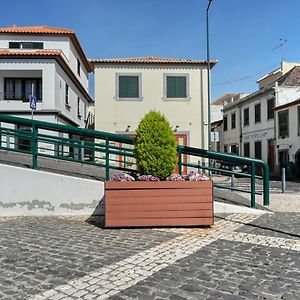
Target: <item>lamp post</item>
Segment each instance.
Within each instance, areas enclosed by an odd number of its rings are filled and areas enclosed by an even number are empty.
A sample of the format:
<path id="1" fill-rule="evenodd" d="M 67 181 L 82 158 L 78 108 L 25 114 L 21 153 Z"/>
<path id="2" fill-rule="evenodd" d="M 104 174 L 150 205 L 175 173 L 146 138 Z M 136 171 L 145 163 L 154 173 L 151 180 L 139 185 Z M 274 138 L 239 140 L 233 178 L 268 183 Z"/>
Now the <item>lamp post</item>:
<path id="1" fill-rule="evenodd" d="M 210 73 L 210 62 L 209 35 L 209 10 L 211 3 L 214 0 L 208 0 L 208 5 L 206 11 L 206 34 L 207 54 L 207 81 L 208 91 L 207 93 L 208 97 L 207 101 L 208 101 L 208 144 L 208 150 L 211 150 L 211 117 L 210 115 L 211 111 L 210 107 L 211 103 L 211 92 Z"/>

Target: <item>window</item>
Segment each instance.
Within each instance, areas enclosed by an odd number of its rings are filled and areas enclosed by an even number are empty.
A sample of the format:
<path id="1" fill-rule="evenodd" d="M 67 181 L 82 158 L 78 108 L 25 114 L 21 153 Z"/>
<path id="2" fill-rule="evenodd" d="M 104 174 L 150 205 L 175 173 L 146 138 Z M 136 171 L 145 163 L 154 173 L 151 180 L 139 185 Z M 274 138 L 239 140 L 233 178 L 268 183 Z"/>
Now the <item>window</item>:
<path id="1" fill-rule="evenodd" d="M 244 144 L 244 156 L 246 157 L 250 157 L 250 144 L 251 143 L 247 142 L 245 143 Z"/>
<path id="2" fill-rule="evenodd" d="M 71 107 L 69 105 L 69 87 L 67 83 L 65 86 L 65 104 L 67 107 Z"/>
<path id="3" fill-rule="evenodd" d="M 237 154 L 238 156 L 238 146 L 236 145 L 231 145 L 231 153 L 233 154 Z"/>
<path id="4" fill-rule="evenodd" d="M 249 124 L 249 108 L 245 108 L 244 111 L 244 126 L 248 126 Z"/>
<path id="5" fill-rule="evenodd" d="M 300 136 L 300 106 L 298 106 L 298 136 Z"/>
<path id="6" fill-rule="evenodd" d="M 87 118 L 87 106 L 84 102 L 84 120 L 88 119 Z"/>
<path id="7" fill-rule="evenodd" d="M 141 86 L 140 81 L 141 75 L 134 74 L 130 75 L 124 74 L 125 75 L 119 74 L 117 76 L 117 98 L 119 99 L 138 100 L 141 96 L 141 89 L 140 91 Z"/>
<path id="8" fill-rule="evenodd" d="M 4 78 L 4 100 L 20 100 L 25 102 L 29 101 L 29 96 L 32 95 L 36 96 L 38 101 L 42 101 L 42 79 L 40 78 Z"/>
<path id="9" fill-rule="evenodd" d="M 43 42 L 9 42 L 9 48 L 12 49 L 44 49 L 44 45 Z"/>
<path id="10" fill-rule="evenodd" d="M 77 113 L 78 117 L 81 117 L 80 108 L 80 99 L 81 98 L 77 97 Z"/>
<path id="11" fill-rule="evenodd" d="M 231 128 L 234 129 L 236 128 L 236 113 L 232 113 L 231 116 Z"/>
<path id="12" fill-rule="evenodd" d="M 256 104 L 255 107 L 255 123 L 261 122 L 261 104 Z"/>
<path id="13" fill-rule="evenodd" d="M 268 120 L 273 119 L 274 119 L 274 111 L 273 109 L 275 105 L 275 99 L 273 98 L 269 100 L 268 99 L 267 106 L 267 110 L 268 108 L 267 115 Z"/>
<path id="14" fill-rule="evenodd" d="M 289 118 L 289 111 L 287 110 L 283 111 L 278 112 L 278 118 L 279 136 L 280 138 L 284 138 L 289 136 L 289 128 L 288 124 Z"/>
<path id="15" fill-rule="evenodd" d="M 228 119 L 227 114 L 225 117 L 224 115 L 223 122 L 223 130 L 226 131 L 227 131 L 228 127 L 227 128 L 228 123 L 227 125 Z"/>
<path id="16" fill-rule="evenodd" d="M 227 153 L 228 151 L 228 146 L 226 145 L 224 145 L 224 152 Z"/>
<path id="17" fill-rule="evenodd" d="M 165 97 L 168 99 L 184 99 L 188 98 L 188 83 L 187 85 L 188 79 L 188 75 L 165 75 L 165 85 L 166 83 L 165 92 Z"/>
<path id="18" fill-rule="evenodd" d="M 256 159 L 260 159 L 262 158 L 261 153 L 261 141 L 257 141 L 256 143 L 255 141 L 255 157 Z"/>
<path id="19" fill-rule="evenodd" d="M 77 61 L 77 73 L 80 77 L 81 66 L 80 68 L 80 62 L 78 58 Z"/>

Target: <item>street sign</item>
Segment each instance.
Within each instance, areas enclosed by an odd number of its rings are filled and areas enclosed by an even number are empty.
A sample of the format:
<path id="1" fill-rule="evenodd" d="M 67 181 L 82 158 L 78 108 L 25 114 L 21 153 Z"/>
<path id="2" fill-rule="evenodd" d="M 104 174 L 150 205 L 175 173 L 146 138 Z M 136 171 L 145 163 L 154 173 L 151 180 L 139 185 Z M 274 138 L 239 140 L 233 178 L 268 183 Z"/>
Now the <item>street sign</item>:
<path id="1" fill-rule="evenodd" d="M 37 98 L 36 96 L 30 95 L 29 98 L 30 107 L 32 110 L 36 110 Z"/>

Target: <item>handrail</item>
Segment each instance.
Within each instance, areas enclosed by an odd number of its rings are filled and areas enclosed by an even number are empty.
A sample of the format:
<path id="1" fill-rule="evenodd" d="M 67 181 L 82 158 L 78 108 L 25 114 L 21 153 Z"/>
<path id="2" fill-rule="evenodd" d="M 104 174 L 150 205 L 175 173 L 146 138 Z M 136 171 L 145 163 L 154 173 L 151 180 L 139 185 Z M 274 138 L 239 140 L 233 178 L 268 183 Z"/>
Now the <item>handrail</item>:
<path id="1" fill-rule="evenodd" d="M 136 172 L 136 164 L 134 156 L 134 137 L 82 128 L 23 118 L 0 114 L 0 149 L 8 151 L 26 153 L 32 155 L 32 169 L 38 169 L 38 157 L 44 157 L 93 165 L 100 167 L 105 168 L 105 179 L 108 180 L 110 176 L 110 170 L 117 170 L 129 172 Z M 216 183 L 213 186 L 238 191 L 242 191 L 251 193 L 251 207 L 255 207 L 255 195 L 260 193 L 256 191 L 256 180 L 263 179 L 263 195 L 264 205 L 269 205 L 269 170 L 268 166 L 264 161 L 230 154 L 178 145 L 177 148 L 178 160 L 177 164 L 180 175 L 184 168 L 195 169 L 200 169 L 214 173 L 219 173 L 228 176 L 238 176 L 251 179 L 251 189 L 248 191 L 232 186 L 227 186 Z M 248 166 L 247 172 L 237 173 L 233 169 L 229 170 L 215 165 L 219 161 Z M 20 128 L 2 127 L 2 123 L 15 124 L 13 125 L 28 127 L 28 130 Z M 262 177 L 256 174 L 256 168 L 262 169 Z M 207 165 L 200 165 L 199 159 L 209 162 Z M 3 141 L 1 135 L 6 136 L 7 142 Z M 198 159 L 198 164 L 194 161 Z"/>
<path id="2" fill-rule="evenodd" d="M 183 163 L 181 156 L 184 155 L 190 155 L 208 159 L 213 159 L 227 161 L 237 163 L 243 165 L 247 165 L 251 167 L 251 207 L 255 207 L 255 179 L 257 178 L 255 170 L 256 170 L 256 167 L 261 167 L 263 174 L 263 201 L 264 205 L 269 205 L 269 168 L 267 163 L 262 160 L 245 157 L 227 153 L 218 152 L 210 150 L 206 150 L 192 147 L 178 145 L 177 148 L 178 154 L 180 157 L 178 160 L 179 172 L 182 172 L 182 166 L 185 165 L 187 166 L 192 165 L 189 163 Z M 217 169 L 210 166 L 204 166 L 198 165 L 197 168 L 215 171 Z M 227 173 L 231 171 L 218 169 L 222 173 Z M 244 177 L 250 176 L 248 174 Z"/>

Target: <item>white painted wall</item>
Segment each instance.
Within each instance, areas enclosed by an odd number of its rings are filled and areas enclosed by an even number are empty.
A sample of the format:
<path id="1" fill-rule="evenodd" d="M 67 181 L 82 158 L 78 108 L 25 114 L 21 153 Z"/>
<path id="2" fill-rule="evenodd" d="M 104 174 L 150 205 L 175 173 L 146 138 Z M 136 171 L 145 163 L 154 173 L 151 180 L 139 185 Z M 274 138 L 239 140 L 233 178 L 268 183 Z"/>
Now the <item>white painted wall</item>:
<path id="1" fill-rule="evenodd" d="M 55 89 L 54 81 L 55 77 L 55 67 L 53 59 L 8 59 L 4 61 L 1 59 L 0 68 L 0 94 L 3 95 L 4 91 L 4 77 L 31 77 L 33 76 L 42 77 L 42 84 L 43 88 L 42 93 L 42 103 L 38 103 L 37 109 L 54 109 L 55 107 L 54 97 Z M 9 111 L 10 110 L 29 110 L 29 104 L 21 101 L 1 101 L 4 99 L 1 99 L 0 104 L 0 109 Z"/>
<path id="2" fill-rule="evenodd" d="M 178 132 L 184 132 L 189 133 L 190 138 L 189 142 L 191 146 L 202 148 L 207 148 L 207 110 L 207 75 L 206 66 L 179 65 L 153 64 L 138 65 L 136 64 L 108 64 L 106 65 L 100 64 L 95 66 L 95 115 L 96 121 L 95 125 L 97 130 L 112 132 L 124 132 L 129 124 L 130 130 L 134 131 L 142 117 L 151 110 L 155 110 L 159 111 L 165 115 L 173 128 L 178 126 Z M 116 73 L 141 73 L 142 95 L 142 101 L 127 101 L 115 99 L 116 95 Z M 180 101 L 164 99 L 164 73 L 189 74 L 189 100 Z"/>
<path id="3" fill-rule="evenodd" d="M 298 107 L 300 107 L 300 105 L 294 105 L 287 108 L 276 111 L 276 122 L 277 144 L 277 151 L 286 150 L 288 150 L 289 156 L 289 160 L 295 162 L 295 155 L 299 150 L 300 152 L 300 136 L 298 133 Z M 279 131 L 278 112 L 286 110 L 290 111 L 289 112 L 289 136 L 283 139 L 278 136 Z M 279 155 L 277 155 L 277 164 L 279 164 Z"/>
<path id="4" fill-rule="evenodd" d="M 43 215 L 47 216 L 56 215 L 92 215 L 97 206 L 100 202 L 104 195 L 104 183 L 102 182 L 49 173 L 40 171 L 10 166 L 0 164 L 0 178 L 1 186 L 0 209 L 0 216 L 24 216 Z M 97 214 L 103 214 L 103 207 L 97 210 Z"/>

